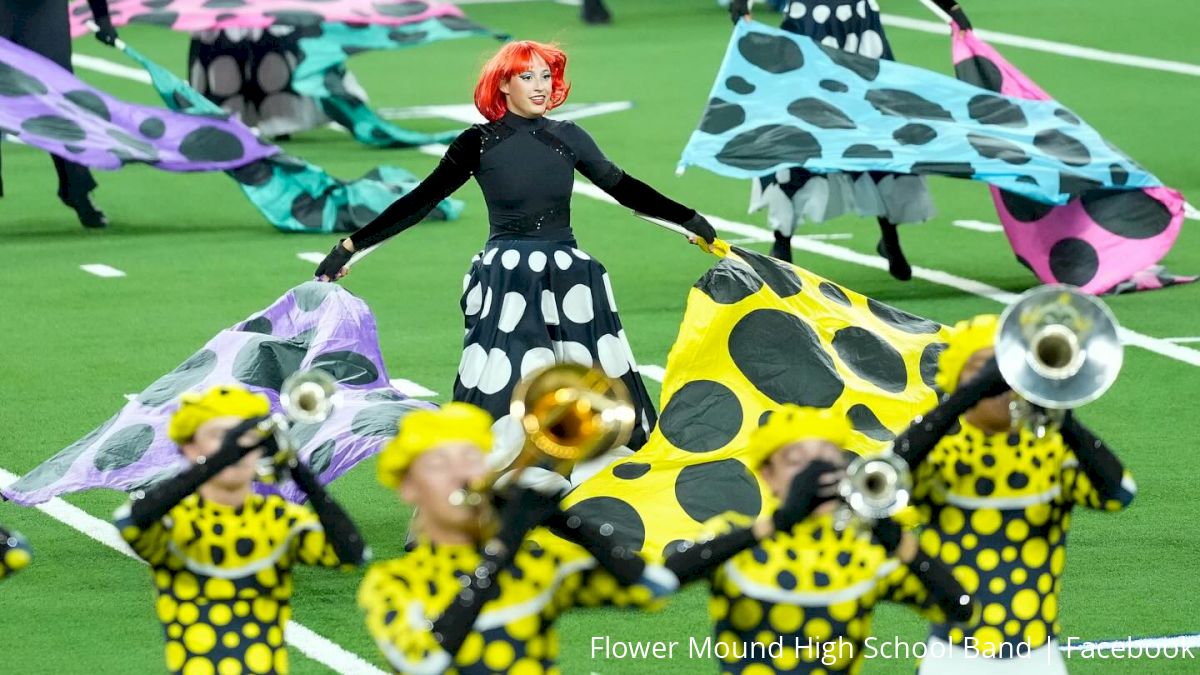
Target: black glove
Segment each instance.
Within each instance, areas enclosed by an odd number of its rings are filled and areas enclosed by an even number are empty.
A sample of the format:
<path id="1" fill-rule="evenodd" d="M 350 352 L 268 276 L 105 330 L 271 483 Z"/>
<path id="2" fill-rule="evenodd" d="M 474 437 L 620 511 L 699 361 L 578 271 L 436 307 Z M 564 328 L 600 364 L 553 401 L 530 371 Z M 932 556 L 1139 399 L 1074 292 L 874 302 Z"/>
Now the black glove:
<path id="1" fill-rule="evenodd" d="M 957 0 L 934 0 L 935 4 L 950 16 L 953 21 L 963 30 L 971 30 L 972 26 L 964 11 Z"/>
<path id="2" fill-rule="evenodd" d="M 840 468 L 827 461 L 817 460 L 812 462 L 802 471 L 793 478 L 786 498 L 773 515 L 773 520 L 776 531 L 787 532 L 810 515 L 817 507 L 836 496 L 837 482 L 831 479 L 834 472 Z"/>
<path id="3" fill-rule="evenodd" d="M 682 224 L 684 228 L 706 242 L 708 244 L 712 244 L 716 238 L 716 232 L 712 225 L 701 214 L 697 213 L 691 218 Z"/>
<path id="4" fill-rule="evenodd" d="M 115 46 L 118 35 L 116 30 L 108 16 L 94 18 L 95 22 L 98 26 L 98 30 L 95 35 L 100 42 L 110 46 Z"/>
<path id="5" fill-rule="evenodd" d="M 353 252 L 346 250 L 342 244 L 343 240 L 339 240 L 332 250 L 320 264 L 315 273 L 316 280 L 327 281 L 336 281 L 339 277 L 340 272 L 347 264 L 353 255 Z"/>
<path id="6" fill-rule="evenodd" d="M 1011 386 L 1004 380 L 994 356 L 987 361 L 979 371 L 972 378 L 962 385 L 962 389 L 966 390 L 979 391 L 979 400 L 990 398 L 1004 394 L 1011 390 Z"/>
<path id="7" fill-rule="evenodd" d="M 750 14 L 749 4 L 749 0 L 732 0 L 729 5 L 729 11 L 732 22 L 736 25 L 739 20 Z"/>
<path id="8" fill-rule="evenodd" d="M 902 529 L 898 523 L 890 518 L 884 518 L 873 522 L 873 530 L 875 538 L 885 549 L 890 555 L 895 553 L 901 542 L 903 534 Z"/>
<path id="9" fill-rule="evenodd" d="M 519 486 L 512 486 L 496 501 L 501 525 L 496 538 L 511 555 L 517 550 L 528 532 L 534 528 L 544 524 L 560 513 L 559 507 L 560 497 L 544 495 L 535 490 Z"/>

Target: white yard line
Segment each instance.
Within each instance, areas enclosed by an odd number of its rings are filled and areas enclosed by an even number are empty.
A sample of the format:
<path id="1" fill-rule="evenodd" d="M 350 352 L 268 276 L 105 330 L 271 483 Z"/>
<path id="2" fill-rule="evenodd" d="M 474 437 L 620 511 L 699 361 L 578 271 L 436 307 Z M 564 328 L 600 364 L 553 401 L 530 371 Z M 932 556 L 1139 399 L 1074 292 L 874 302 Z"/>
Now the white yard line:
<path id="1" fill-rule="evenodd" d="M 1189 203 L 1185 202 L 1184 209 L 1185 218 L 1195 220 L 1200 220 L 1200 210 L 1197 209 Z"/>
<path id="2" fill-rule="evenodd" d="M 648 365 L 644 364 L 638 366 L 638 369 L 641 374 L 646 377 L 657 382 L 662 383 L 665 376 L 665 369 L 661 366 L 650 364 Z"/>
<path id="3" fill-rule="evenodd" d="M 96 264 L 86 264 L 80 265 L 80 269 L 86 272 L 102 278 L 114 278 L 125 277 L 126 273 L 120 270 L 105 264 L 94 263 Z"/>
<path id="4" fill-rule="evenodd" d="M 1169 342 L 1178 344 L 1191 343 L 1200 343 L 1200 337 L 1176 337 L 1172 338 L 1165 338 L 1165 340 Z"/>
<path id="5" fill-rule="evenodd" d="M 314 252 L 301 252 L 296 254 L 297 259 L 319 265 L 324 260 L 327 255 L 326 253 Z"/>
<path id="6" fill-rule="evenodd" d="M 338 673 L 346 675 L 384 675 L 384 672 L 360 657 L 323 637 L 292 619 L 286 628 L 285 639 L 302 653 Z M 141 561 L 126 544 L 112 524 L 94 516 L 59 498 L 54 498 L 35 508 L 90 538 L 115 550 L 135 560 Z M 7 487 L 16 481 L 19 477 L 4 469 L 0 469 L 0 487 Z"/>
<path id="7" fill-rule="evenodd" d="M 91 70 L 113 76 L 136 81 L 146 84 L 151 84 L 152 80 L 150 76 L 144 69 L 127 66 L 104 59 L 83 54 L 72 54 L 72 66 Z"/>
<path id="8" fill-rule="evenodd" d="M 1003 227 L 999 225 L 982 221 L 974 220 L 955 220 L 951 223 L 957 227 L 987 233 L 996 233 L 1003 232 Z"/>

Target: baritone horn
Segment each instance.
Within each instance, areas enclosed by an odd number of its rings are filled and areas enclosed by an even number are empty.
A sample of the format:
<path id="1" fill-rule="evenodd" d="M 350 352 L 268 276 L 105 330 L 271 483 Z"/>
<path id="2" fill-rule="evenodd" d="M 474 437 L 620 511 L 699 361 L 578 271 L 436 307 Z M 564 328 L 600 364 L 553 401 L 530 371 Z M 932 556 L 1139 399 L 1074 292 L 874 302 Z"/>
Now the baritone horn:
<path id="1" fill-rule="evenodd" d="M 1123 362 L 1123 349 L 1119 337 L 1119 325 L 1109 308 L 1098 299 L 1068 285 L 1048 285 L 1027 291 L 1001 315 L 995 346 L 996 360 L 1001 374 L 1019 398 L 1014 404 L 1014 423 L 1023 422 L 1033 427 L 1041 436 L 1047 427 L 1061 420 L 1062 412 L 1098 399 L 1115 381 Z"/>
<path id="2" fill-rule="evenodd" d="M 264 436 L 274 435 L 278 449 L 273 455 L 264 457 L 258 468 L 259 480 L 266 483 L 278 482 L 286 472 L 288 464 L 295 460 L 298 450 L 292 432 L 293 424 L 321 424 L 332 414 L 340 399 L 336 380 L 327 372 L 318 368 L 297 371 L 284 380 L 280 388 L 279 400 L 282 413 L 275 413 L 257 427 Z"/>
<path id="3" fill-rule="evenodd" d="M 579 462 L 592 458 L 628 442 L 636 421 L 636 415 L 629 389 L 618 379 L 608 377 L 598 367 L 565 363 L 548 366 L 525 377 L 515 386 L 509 413 L 521 424 L 525 437 L 524 445 L 516 458 L 505 470 L 505 479 L 511 484 L 526 467 L 537 466 L 563 474 Z M 482 484 L 458 491 L 451 496 L 452 505 L 485 506 L 499 476 L 495 475 Z"/>
<path id="4" fill-rule="evenodd" d="M 872 522 L 890 517 L 907 507 L 910 501 L 913 483 L 909 466 L 901 457 L 890 452 L 885 452 L 877 455 L 856 457 L 848 466 L 845 475 L 838 484 L 838 493 L 849 510 L 839 519 L 844 523 L 853 517 Z"/>

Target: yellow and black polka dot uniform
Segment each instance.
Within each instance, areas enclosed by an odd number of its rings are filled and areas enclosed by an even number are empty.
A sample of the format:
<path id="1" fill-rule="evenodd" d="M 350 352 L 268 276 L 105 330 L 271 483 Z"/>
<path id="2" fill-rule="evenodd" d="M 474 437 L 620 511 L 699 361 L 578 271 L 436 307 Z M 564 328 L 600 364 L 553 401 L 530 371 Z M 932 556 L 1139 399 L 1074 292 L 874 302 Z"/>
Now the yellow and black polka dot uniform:
<path id="1" fill-rule="evenodd" d="M 710 617 L 714 623 L 715 641 L 726 645 L 713 651 L 723 674 L 766 675 L 773 673 L 857 673 L 862 669 L 865 640 L 870 635 L 874 605 L 883 600 L 906 603 L 940 617 L 921 582 L 862 531 L 852 526 L 840 531 L 834 527 L 834 515 L 812 515 L 787 533 L 778 533 L 731 558 L 714 572 L 711 582 Z M 782 648 L 772 655 L 766 647 L 782 637 Z M 823 646 L 809 650 L 810 640 Z"/>
<path id="2" fill-rule="evenodd" d="M 1059 631 L 1059 604 L 1067 534 L 1074 505 L 1115 512 L 1131 503 L 1137 488 L 1126 470 L 1117 499 L 1103 500 L 1058 432 L 1051 430 L 1042 440 L 1023 428 L 1019 433 L 988 435 L 960 419 L 961 428 L 943 438 L 917 470 L 915 499 L 930 524 L 920 537 L 923 550 L 945 562 L 982 610 L 976 620 L 964 626 L 933 625 L 932 635 L 962 646 L 966 637 L 973 638 L 972 646 L 986 653 L 1009 654 L 1024 640 L 1034 650 L 1055 638 Z"/>
<path id="3" fill-rule="evenodd" d="M 28 566 L 32 558 L 32 554 L 27 543 L 23 538 L 0 527 L 0 581 Z"/>
<path id="4" fill-rule="evenodd" d="M 185 498 L 160 520 L 141 530 L 132 524 L 126 506 L 117 512 L 116 524 L 122 536 L 151 567 L 157 594 L 155 608 L 166 635 L 166 664 L 171 673 L 234 675 L 244 673 L 288 673 L 288 659 L 283 634 L 291 612 L 290 601 L 293 591 L 292 566 L 298 564 L 338 567 L 339 563 L 314 512 L 276 496 L 251 495 L 242 507 L 231 507 L 206 501 L 194 494 Z"/>
<path id="5" fill-rule="evenodd" d="M 402 558 L 378 563 L 369 568 L 358 594 L 359 607 L 364 611 L 368 630 L 397 672 L 528 675 L 560 672 L 556 664 L 560 646 L 553 622 L 568 608 L 606 605 L 658 607 L 650 589 L 640 585 L 623 587 L 582 548 L 537 529 L 524 542 L 512 565 L 498 573 L 499 595 L 484 605 L 473 627 L 452 663 L 434 638 L 429 625 L 452 604 L 461 589 L 458 576 L 475 570 L 483 559 L 472 545 L 435 545 L 424 539 Z"/>

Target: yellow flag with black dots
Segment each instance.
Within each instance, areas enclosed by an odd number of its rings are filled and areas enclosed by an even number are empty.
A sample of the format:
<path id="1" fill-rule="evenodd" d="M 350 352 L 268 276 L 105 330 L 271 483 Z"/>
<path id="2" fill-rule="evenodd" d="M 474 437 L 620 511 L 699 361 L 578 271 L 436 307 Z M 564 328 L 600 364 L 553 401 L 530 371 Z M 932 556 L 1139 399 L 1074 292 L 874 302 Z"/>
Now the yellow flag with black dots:
<path id="1" fill-rule="evenodd" d="M 846 446 L 861 454 L 881 451 L 914 417 L 935 406 L 934 380 L 939 353 L 945 348 L 945 328 L 844 288 L 807 270 L 735 246 L 699 280 L 690 292 L 683 322 L 665 368 L 659 423 L 645 446 L 633 455 L 610 466 L 572 491 L 564 504 L 569 513 L 612 526 L 618 542 L 654 560 L 675 540 L 692 539 L 706 522 L 734 513 L 756 517 L 771 498 L 741 457 L 750 435 L 767 413 L 786 403 L 832 409 L 847 416 L 854 430 Z"/>

